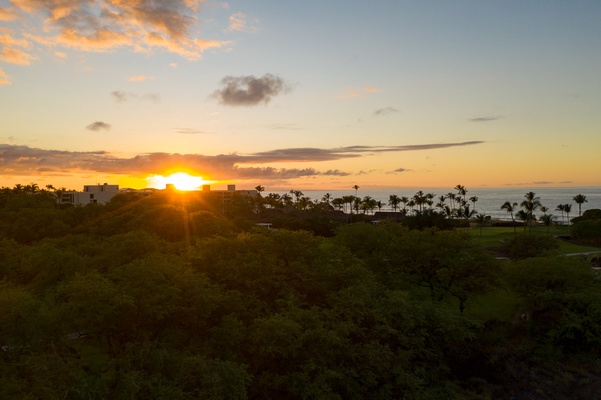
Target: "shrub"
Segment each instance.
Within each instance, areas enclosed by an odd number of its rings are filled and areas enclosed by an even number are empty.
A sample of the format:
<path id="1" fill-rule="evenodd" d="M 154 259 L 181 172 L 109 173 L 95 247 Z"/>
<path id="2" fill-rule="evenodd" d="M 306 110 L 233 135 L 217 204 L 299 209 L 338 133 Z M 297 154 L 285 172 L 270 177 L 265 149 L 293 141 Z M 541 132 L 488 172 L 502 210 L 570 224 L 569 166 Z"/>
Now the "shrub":
<path id="1" fill-rule="evenodd" d="M 530 235 L 524 234 L 515 237 L 508 241 L 502 246 L 504 251 L 508 254 L 510 258 L 517 259 L 522 259 L 532 257 L 538 257 L 546 255 L 553 250 L 559 248 L 559 245 L 553 237 L 549 235 Z"/>
<path id="2" fill-rule="evenodd" d="M 573 225 L 572 225 L 570 230 L 573 237 L 591 244 L 601 245 L 601 219 L 588 219 L 586 220 L 581 220 Z"/>

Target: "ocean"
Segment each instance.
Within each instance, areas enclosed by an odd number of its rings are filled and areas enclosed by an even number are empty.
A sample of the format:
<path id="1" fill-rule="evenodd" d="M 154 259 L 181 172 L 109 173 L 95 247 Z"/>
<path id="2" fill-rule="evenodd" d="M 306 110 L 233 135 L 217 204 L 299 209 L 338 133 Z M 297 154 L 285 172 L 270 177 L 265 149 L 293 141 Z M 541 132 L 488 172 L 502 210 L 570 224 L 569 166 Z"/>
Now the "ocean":
<path id="1" fill-rule="evenodd" d="M 570 219 L 578 215 L 578 205 L 573 201 L 573 197 L 579 194 L 585 195 L 587 201 L 582 206 L 582 212 L 591 209 L 601 209 L 601 187 L 525 188 L 467 188 L 466 199 L 474 196 L 478 197 L 475 207 L 476 213 L 490 215 L 493 219 L 510 220 L 510 216 L 505 210 L 501 210 L 501 205 L 506 201 L 520 204 L 525 198 L 526 193 L 532 191 L 540 198 L 541 203 L 549 209 L 547 213 L 555 216 L 558 222 L 562 223 L 562 215 L 560 211 L 556 211 L 557 206 L 561 204 L 572 204 Z M 381 201 L 384 206 L 381 211 L 393 211 L 388 204 L 389 196 L 395 194 L 400 197 L 405 196 L 411 198 L 417 191 L 421 190 L 425 193 L 435 193 L 434 204 L 438 203 L 438 198 L 451 192 L 458 193 L 452 188 L 404 188 L 396 190 L 363 190 L 359 188 L 356 195 L 361 198 L 369 196 L 377 201 Z M 355 195 L 355 189 L 345 190 L 319 191 L 313 190 L 302 191 L 304 195 L 314 200 L 321 200 L 327 192 L 334 198 L 351 195 Z M 283 194 L 289 192 L 273 191 L 273 193 Z M 266 196 L 271 192 L 265 191 L 262 196 Z M 474 208 L 473 202 L 469 202 L 471 208 Z M 539 212 L 537 216 L 543 214 Z"/>

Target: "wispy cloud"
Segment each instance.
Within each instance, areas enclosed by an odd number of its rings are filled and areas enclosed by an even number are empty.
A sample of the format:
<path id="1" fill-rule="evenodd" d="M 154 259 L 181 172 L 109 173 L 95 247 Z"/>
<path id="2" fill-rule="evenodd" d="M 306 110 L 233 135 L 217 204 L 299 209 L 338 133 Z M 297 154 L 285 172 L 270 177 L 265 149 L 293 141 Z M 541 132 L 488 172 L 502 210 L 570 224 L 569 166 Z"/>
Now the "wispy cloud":
<path id="1" fill-rule="evenodd" d="M 246 25 L 246 16 L 244 13 L 238 12 L 239 13 L 232 14 L 229 19 L 230 23 L 230 25 L 228 29 L 230 31 L 242 31 L 245 29 Z"/>
<path id="2" fill-rule="evenodd" d="M 389 174 L 394 174 L 401 173 L 410 172 L 413 170 L 401 167 L 389 172 Z"/>
<path id="3" fill-rule="evenodd" d="M 11 83 L 11 82 L 7 74 L 1 69 L 0 70 L 0 85 L 10 85 Z"/>
<path id="4" fill-rule="evenodd" d="M 107 131 L 111 129 L 111 125 L 107 123 L 101 121 L 97 121 L 90 124 L 86 127 L 86 129 L 97 132 L 101 130 L 107 130 Z"/>
<path id="5" fill-rule="evenodd" d="M 120 90 L 111 92 L 111 96 L 113 97 L 115 101 L 121 103 L 137 99 L 142 100 L 146 100 L 156 102 L 160 101 L 160 94 L 156 93 L 148 93 L 140 95 L 133 93 L 121 91 Z"/>
<path id="6" fill-rule="evenodd" d="M 207 132 L 201 130 L 190 128 L 174 128 L 174 129 L 176 133 L 185 134 L 203 134 Z"/>
<path id="7" fill-rule="evenodd" d="M 368 156 L 380 152 L 390 152 L 427 150 L 479 144 L 484 142 L 465 142 L 400 146 L 353 146 L 334 149 L 302 148 L 283 149 L 247 154 L 224 154 L 218 155 L 151 153 L 142 154 L 129 158 L 123 158 L 104 151 L 84 152 L 75 152 L 43 149 L 6 144 L 0 144 L 0 173 L 8 175 L 26 175 L 39 174 L 48 175 L 79 172 L 96 173 L 107 173 L 138 176 L 152 174 L 162 174 L 173 170 L 174 166 L 197 172 L 210 179 L 289 179 L 301 177 L 322 175 L 333 176 L 347 176 L 349 172 L 333 169 L 322 171 L 312 168 L 276 168 L 268 165 L 258 166 L 275 162 L 286 162 L 328 161 Z"/>
<path id="8" fill-rule="evenodd" d="M 267 129 L 278 130 L 302 130 L 302 129 L 298 124 L 294 123 L 275 123 L 266 125 Z"/>
<path id="9" fill-rule="evenodd" d="M 497 120 L 504 118 L 505 117 L 501 115 L 498 115 L 494 116 L 485 116 L 473 118 L 469 119 L 470 122 L 489 122 Z"/>
<path id="10" fill-rule="evenodd" d="M 375 110 L 373 114 L 376 116 L 382 116 L 394 113 L 398 113 L 401 112 L 397 109 L 393 107 L 384 107 L 386 108 L 382 108 Z"/>
<path id="11" fill-rule="evenodd" d="M 43 19 L 44 31 L 41 35 L 47 42 L 86 51 L 107 51 L 121 47 L 129 47 L 137 51 L 146 51 L 153 48 L 161 48 L 191 59 L 198 59 L 206 48 L 225 46 L 228 42 L 202 39 L 193 37 L 193 32 L 198 24 L 197 17 L 202 0 L 140 0 L 136 1 L 106 0 L 91 1 L 87 0 L 13 0 L 14 12 Z M 0 9 L 0 19 L 12 18 L 12 14 L 5 9 Z"/>
<path id="12" fill-rule="evenodd" d="M 151 79 L 150 77 L 142 75 L 134 75 L 136 76 L 132 76 L 127 80 L 130 82 L 140 82 L 145 81 Z"/>
<path id="13" fill-rule="evenodd" d="M 286 93 L 291 90 L 288 84 L 280 77 L 270 74 L 266 74 L 259 78 L 252 76 L 239 76 L 241 77 L 227 76 L 221 80 L 221 87 L 213 93 L 213 97 L 217 98 L 221 104 L 231 106 L 253 106 L 261 104 L 266 104 L 274 97 L 281 94 Z"/>
<path id="14" fill-rule="evenodd" d="M 352 87 L 345 89 L 342 93 L 336 96 L 336 98 L 344 99 L 347 98 L 359 97 L 366 93 L 375 93 L 381 91 L 377 88 L 369 87 L 359 88 L 355 87 Z"/>
<path id="15" fill-rule="evenodd" d="M 38 58 L 24 50 L 30 48 L 31 46 L 30 42 L 24 39 L 14 38 L 13 31 L 8 29 L 1 31 L 5 34 L 0 35 L 0 61 L 20 65 L 29 65 Z"/>

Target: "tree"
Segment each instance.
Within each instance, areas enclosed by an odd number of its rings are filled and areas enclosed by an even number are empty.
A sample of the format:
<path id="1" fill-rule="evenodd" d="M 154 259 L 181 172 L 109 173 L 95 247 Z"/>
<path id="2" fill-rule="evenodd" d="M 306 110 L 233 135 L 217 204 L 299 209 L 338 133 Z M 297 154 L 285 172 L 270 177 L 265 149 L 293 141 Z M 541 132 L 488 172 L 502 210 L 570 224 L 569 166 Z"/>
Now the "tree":
<path id="1" fill-rule="evenodd" d="M 355 197 L 359 196 L 358 195 L 358 189 L 360 188 L 359 186 L 355 184 L 352 188 L 355 190 Z"/>
<path id="2" fill-rule="evenodd" d="M 325 205 L 330 206 L 333 199 L 332 195 L 329 193 L 325 193 L 322 198 L 322 201 Z"/>
<path id="3" fill-rule="evenodd" d="M 555 217 L 551 214 L 544 214 L 540 217 L 540 221 L 547 227 L 547 233 L 551 232 L 550 231 L 550 227 L 553 223 L 555 219 Z"/>
<path id="4" fill-rule="evenodd" d="M 476 210 L 476 202 L 480 199 L 476 196 L 471 196 L 469 200 L 473 203 L 474 210 Z"/>
<path id="5" fill-rule="evenodd" d="M 501 207 L 501 209 L 506 211 L 511 214 L 510 215 L 513 223 L 514 232 L 514 236 L 517 236 L 517 233 L 515 225 L 514 212 L 515 211 L 518 204 L 516 202 L 512 203 L 508 202 L 507 200 Z"/>
<path id="6" fill-rule="evenodd" d="M 566 213 L 567 224 L 570 225 L 570 221 L 569 214 L 570 214 L 572 205 L 567 203 L 563 205 L 564 212 Z"/>
<path id="7" fill-rule="evenodd" d="M 560 204 L 556 207 L 556 211 L 561 211 L 562 219 L 562 223 L 565 224 L 564 215 L 564 213 L 565 209 L 564 204 Z"/>
<path id="8" fill-rule="evenodd" d="M 255 189 L 258 193 L 259 197 L 263 196 L 261 194 L 265 189 L 266 188 L 260 185 L 259 185 L 255 187 Z"/>
<path id="9" fill-rule="evenodd" d="M 465 203 L 466 197 L 466 195 L 468 191 L 463 185 L 457 184 L 454 189 L 457 190 L 458 194 L 459 197 L 463 196 L 463 199 L 462 199 Z"/>
<path id="10" fill-rule="evenodd" d="M 400 200 L 403 205 L 403 213 L 406 214 L 407 214 L 407 206 L 409 202 L 409 198 L 406 196 L 401 196 Z"/>
<path id="11" fill-rule="evenodd" d="M 394 212 L 397 212 L 398 207 L 401 202 L 401 198 L 397 195 L 394 194 L 389 196 L 388 205 L 391 206 Z"/>
<path id="12" fill-rule="evenodd" d="M 480 234 L 479 239 L 481 239 L 482 233 L 482 229 L 485 223 L 492 219 L 490 215 L 477 214 L 479 215 L 476 215 L 476 220 L 478 225 L 480 229 Z"/>
<path id="13" fill-rule="evenodd" d="M 536 197 L 535 193 L 531 191 L 532 192 L 528 192 L 524 195 L 525 199 L 521 202 L 520 206 L 523 208 L 527 215 L 527 221 L 529 226 L 531 232 L 532 223 L 537 220 L 534 212 L 539 209 L 542 205 L 539 197 Z"/>
<path id="14" fill-rule="evenodd" d="M 581 215 L 581 207 L 583 203 L 588 202 L 588 201 L 585 195 L 579 194 L 575 196 L 574 195 L 573 199 L 576 204 L 578 204 L 579 214 L 580 217 Z"/>

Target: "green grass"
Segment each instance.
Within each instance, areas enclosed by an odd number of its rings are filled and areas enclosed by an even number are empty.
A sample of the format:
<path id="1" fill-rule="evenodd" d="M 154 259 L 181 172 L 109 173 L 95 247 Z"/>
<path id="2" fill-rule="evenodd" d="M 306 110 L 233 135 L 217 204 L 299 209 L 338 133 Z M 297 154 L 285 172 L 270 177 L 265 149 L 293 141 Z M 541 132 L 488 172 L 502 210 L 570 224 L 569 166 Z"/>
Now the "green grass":
<path id="1" fill-rule="evenodd" d="M 472 227 L 469 231 L 470 235 L 479 243 L 485 247 L 497 247 L 501 245 L 503 241 L 511 239 L 514 235 L 514 229 L 511 227 L 488 227 L 484 226 L 480 237 L 480 227 Z M 567 254 L 572 253 L 601 251 L 601 247 L 579 245 L 561 240 L 558 240 L 559 246 L 558 254 Z M 549 234 L 555 236 L 570 236 L 569 226 L 551 226 L 548 232 L 547 227 L 541 226 L 533 226 L 531 232 L 527 228 L 526 233 L 537 235 Z M 524 233 L 524 229 L 517 226 L 516 231 L 518 235 Z"/>

